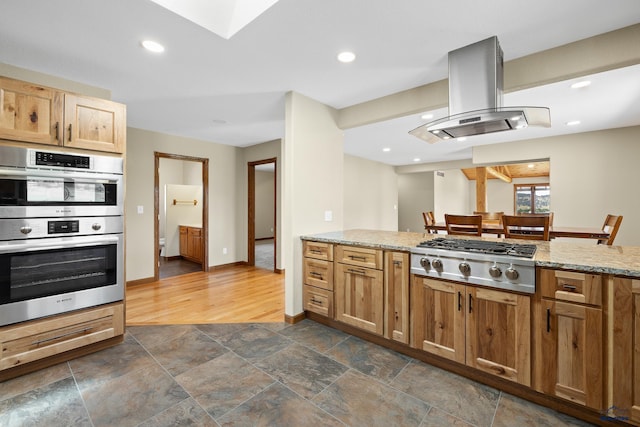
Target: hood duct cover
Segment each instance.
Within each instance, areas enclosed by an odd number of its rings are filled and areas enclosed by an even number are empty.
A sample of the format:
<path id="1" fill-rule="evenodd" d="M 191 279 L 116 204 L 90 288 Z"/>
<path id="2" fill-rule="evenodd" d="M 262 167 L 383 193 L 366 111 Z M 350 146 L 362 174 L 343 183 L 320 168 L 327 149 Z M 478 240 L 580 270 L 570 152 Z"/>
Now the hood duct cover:
<path id="1" fill-rule="evenodd" d="M 503 55 L 496 36 L 453 51 L 448 53 L 449 73 L 449 116 L 423 125 L 409 132 L 411 134 L 431 143 L 443 140 L 525 128 L 529 126 L 550 127 L 550 113 L 547 107 L 502 107 L 503 89 Z"/>

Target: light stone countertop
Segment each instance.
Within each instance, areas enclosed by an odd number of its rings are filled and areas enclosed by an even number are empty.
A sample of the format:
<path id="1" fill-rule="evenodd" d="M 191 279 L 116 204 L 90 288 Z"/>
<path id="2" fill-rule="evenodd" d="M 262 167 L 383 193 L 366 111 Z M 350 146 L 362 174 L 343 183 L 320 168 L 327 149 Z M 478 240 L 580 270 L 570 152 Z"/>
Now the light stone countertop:
<path id="1" fill-rule="evenodd" d="M 595 240 L 587 239 L 578 242 L 565 240 L 559 238 L 549 242 L 529 241 L 525 243 L 534 243 L 538 247 L 534 259 L 536 266 L 596 273 L 601 273 L 640 278 L 640 247 L 632 246 L 617 246 L 597 245 Z M 300 236 L 302 240 L 359 246 L 365 246 L 382 249 L 402 251 L 409 251 L 420 242 L 438 237 L 457 237 L 438 234 L 355 229 Z M 508 241 L 504 239 L 480 238 L 489 241 Z M 524 243 L 520 240 L 511 240 L 515 243 Z M 469 239 L 473 237 L 459 237 Z"/>

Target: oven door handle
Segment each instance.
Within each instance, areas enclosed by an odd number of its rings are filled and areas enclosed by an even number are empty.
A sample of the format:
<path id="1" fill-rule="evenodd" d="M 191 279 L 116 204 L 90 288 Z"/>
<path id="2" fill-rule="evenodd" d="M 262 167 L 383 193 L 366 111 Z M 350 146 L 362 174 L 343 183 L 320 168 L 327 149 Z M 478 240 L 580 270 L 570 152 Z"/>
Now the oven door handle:
<path id="1" fill-rule="evenodd" d="M 59 179 L 70 178 L 83 179 L 87 179 L 98 182 L 117 182 L 122 180 L 122 175 L 98 172 L 80 172 L 60 170 L 45 170 L 39 169 L 35 170 L 31 169 L 17 169 L 13 170 L 7 169 L 2 169 L 0 172 L 0 178 L 11 178 L 36 179 L 41 178 L 52 179 L 50 178 Z"/>
<path id="2" fill-rule="evenodd" d="M 116 244 L 122 239 L 122 234 L 108 234 L 110 235 L 90 236 L 82 236 L 54 238 L 40 239 L 30 239 L 18 242 L 20 243 L 11 242 L 7 244 L 0 244 L 0 254 L 27 252 L 42 251 L 58 249 L 63 249 L 111 244 Z"/>

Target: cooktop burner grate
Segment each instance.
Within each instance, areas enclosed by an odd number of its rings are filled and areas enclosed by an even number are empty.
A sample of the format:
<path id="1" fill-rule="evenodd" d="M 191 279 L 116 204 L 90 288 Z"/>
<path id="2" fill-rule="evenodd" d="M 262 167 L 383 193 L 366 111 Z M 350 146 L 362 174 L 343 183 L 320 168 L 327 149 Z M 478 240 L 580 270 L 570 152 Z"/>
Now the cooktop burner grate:
<path id="1" fill-rule="evenodd" d="M 442 238 L 436 238 L 431 240 L 422 242 L 417 245 L 418 247 L 477 253 L 514 256 L 529 258 L 533 258 L 537 249 L 536 245 L 530 244 L 517 244 L 501 242 L 493 242 L 477 240 L 454 239 Z"/>

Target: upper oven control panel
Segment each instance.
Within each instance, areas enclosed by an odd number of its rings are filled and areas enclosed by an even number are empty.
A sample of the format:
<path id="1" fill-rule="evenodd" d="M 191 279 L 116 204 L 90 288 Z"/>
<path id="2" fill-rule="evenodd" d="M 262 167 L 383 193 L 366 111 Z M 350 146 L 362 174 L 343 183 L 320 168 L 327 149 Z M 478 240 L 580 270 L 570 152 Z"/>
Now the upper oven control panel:
<path id="1" fill-rule="evenodd" d="M 123 220 L 121 216 L 110 216 L 106 217 L 84 217 L 66 218 L 62 220 L 55 218 L 36 218 L 8 219 L 0 218 L 0 245 L 6 241 L 14 241 L 28 239 L 38 239 L 54 237 L 68 237 L 86 235 L 117 234 L 123 233 Z"/>
<path id="2" fill-rule="evenodd" d="M 92 169 L 91 161 L 91 157 L 85 156 L 61 153 L 37 151 L 33 150 L 30 153 L 30 157 L 31 164 L 41 166 L 53 166 L 78 169 Z"/>

